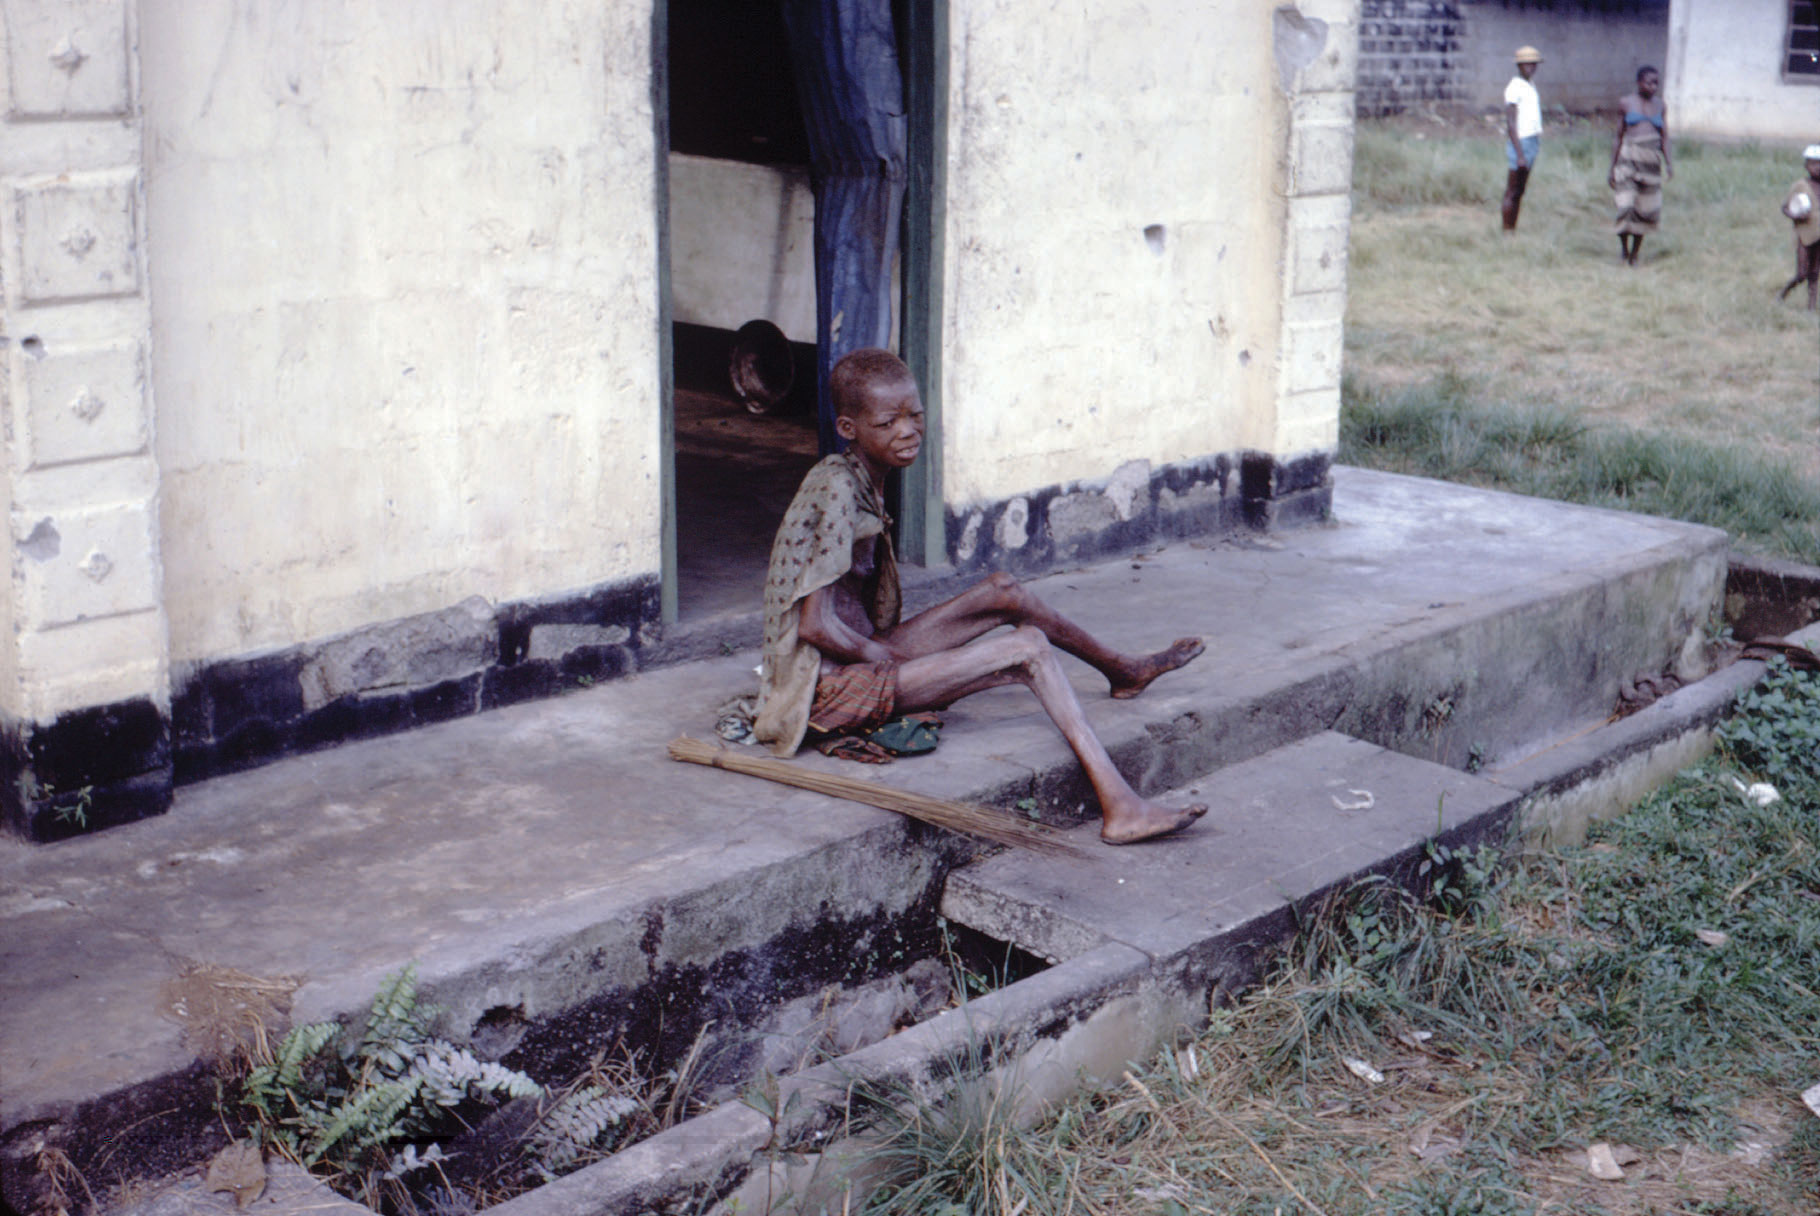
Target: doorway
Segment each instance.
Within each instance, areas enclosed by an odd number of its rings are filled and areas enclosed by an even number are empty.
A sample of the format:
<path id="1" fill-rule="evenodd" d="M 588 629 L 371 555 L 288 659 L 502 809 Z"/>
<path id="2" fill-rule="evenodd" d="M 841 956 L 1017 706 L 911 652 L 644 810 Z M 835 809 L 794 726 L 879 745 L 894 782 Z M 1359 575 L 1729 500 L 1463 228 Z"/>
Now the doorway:
<path id="1" fill-rule="evenodd" d="M 779 4 L 751 0 L 660 0 L 666 87 L 667 185 L 664 214 L 667 360 L 664 613 L 666 621 L 689 625 L 758 610 L 772 537 L 801 478 L 818 457 L 814 411 L 815 299 L 808 147 Z M 894 311 L 895 344 L 922 386 L 931 426 L 923 457 L 905 473 L 896 508 L 899 556 L 908 564 L 924 564 L 941 551 L 939 500 L 939 187 L 945 108 L 945 3 L 898 3 L 895 15 L 910 126 L 909 171 L 898 266 L 901 289 Z"/>

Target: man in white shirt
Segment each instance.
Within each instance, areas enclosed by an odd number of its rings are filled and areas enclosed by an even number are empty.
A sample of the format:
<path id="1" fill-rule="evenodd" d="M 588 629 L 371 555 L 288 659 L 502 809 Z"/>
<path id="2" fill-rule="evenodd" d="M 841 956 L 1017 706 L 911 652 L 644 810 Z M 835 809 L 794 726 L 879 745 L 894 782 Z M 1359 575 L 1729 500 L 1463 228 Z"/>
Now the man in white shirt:
<path id="1" fill-rule="evenodd" d="M 1515 232 L 1522 198 L 1539 149 L 1542 127 L 1541 104 L 1532 80 L 1543 58 L 1535 47 L 1526 45 L 1518 49 L 1515 55 L 1516 74 L 1509 82 L 1504 93 L 1506 120 L 1508 176 L 1502 207 L 1503 230 Z"/>

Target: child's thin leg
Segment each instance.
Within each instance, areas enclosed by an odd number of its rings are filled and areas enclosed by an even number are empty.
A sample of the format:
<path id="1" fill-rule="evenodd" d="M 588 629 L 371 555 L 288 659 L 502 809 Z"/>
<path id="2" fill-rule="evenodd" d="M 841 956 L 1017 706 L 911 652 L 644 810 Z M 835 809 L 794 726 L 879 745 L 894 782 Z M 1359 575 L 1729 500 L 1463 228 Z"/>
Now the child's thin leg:
<path id="1" fill-rule="evenodd" d="M 883 637 L 902 660 L 953 649 L 1003 625 L 1029 625 L 1039 629 L 1054 646 L 1085 661 L 1108 678 L 1113 697 L 1126 698 L 1137 695 L 1157 677 L 1192 660 L 1205 649 L 1199 639 L 1184 637 L 1163 651 L 1135 657 L 1108 647 L 1074 622 L 1055 611 L 1011 576 L 999 571 L 966 592 L 903 623 Z"/>
<path id="2" fill-rule="evenodd" d="M 1090 726 L 1055 654 L 1040 630 L 1032 626 L 1021 626 L 1009 633 L 980 639 L 958 649 L 905 662 L 899 669 L 898 707 L 906 711 L 944 707 L 970 693 L 1016 681 L 1029 687 L 1079 760 L 1102 806 L 1102 838 L 1111 844 L 1127 843 L 1177 831 L 1205 813 L 1206 806 L 1170 807 L 1141 798 L 1122 777 Z"/>

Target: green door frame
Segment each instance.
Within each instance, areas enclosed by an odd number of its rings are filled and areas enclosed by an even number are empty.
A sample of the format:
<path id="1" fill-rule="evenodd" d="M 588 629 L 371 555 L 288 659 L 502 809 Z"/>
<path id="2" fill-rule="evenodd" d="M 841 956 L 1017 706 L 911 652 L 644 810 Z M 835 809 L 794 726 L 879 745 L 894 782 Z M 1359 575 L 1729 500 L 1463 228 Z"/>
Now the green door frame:
<path id="1" fill-rule="evenodd" d="M 905 89 L 909 131 L 909 161 L 901 249 L 900 351 L 921 389 L 928 421 L 922 456 L 903 476 L 897 544 L 904 560 L 925 566 L 946 561 L 945 517 L 940 470 L 942 400 L 941 355 L 948 74 L 949 0 L 913 0 L 904 6 Z M 653 0 L 651 20 L 651 98 L 654 112 L 658 354 L 660 403 L 661 619 L 668 626 L 678 619 L 672 299 L 670 270 L 668 0 Z"/>
<path id="2" fill-rule="evenodd" d="M 678 620 L 677 504 L 676 495 L 673 308 L 672 304 L 669 151 L 670 145 L 669 0 L 652 0 L 650 70 L 655 142 L 654 155 L 655 248 L 658 295 L 657 322 L 660 422 L 660 620 L 667 627 Z"/>
<path id="3" fill-rule="evenodd" d="M 902 477 L 897 547 L 904 560 L 926 566 L 947 562 L 945 515 L 941 473 L 943 280 L 947 143 L 949 44 L 949 0 L 911 0 L 904 5 L 905 99 L 908 121 L 908 177 L 902 233 L 902 298 L 900 306 L 900 352 L 921 390 L 928 425 L 921 457 Z"/>

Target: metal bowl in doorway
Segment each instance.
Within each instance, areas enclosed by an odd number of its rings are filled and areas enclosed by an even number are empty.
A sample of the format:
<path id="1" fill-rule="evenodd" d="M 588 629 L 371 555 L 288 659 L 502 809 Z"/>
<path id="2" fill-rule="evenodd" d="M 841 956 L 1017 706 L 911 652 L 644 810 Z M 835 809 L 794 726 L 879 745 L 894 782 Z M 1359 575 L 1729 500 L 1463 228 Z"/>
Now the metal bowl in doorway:
<path id="1" fill-rule="evenodd" d="M 778 326 L 767 320 L 756 319 L 747 322 L 736 333 L 730 350 L 729 375 L 734 395 L 754 414 L 768 414 L 790 392 L 794 379 L 794 359 L 788 339 Z"/>

